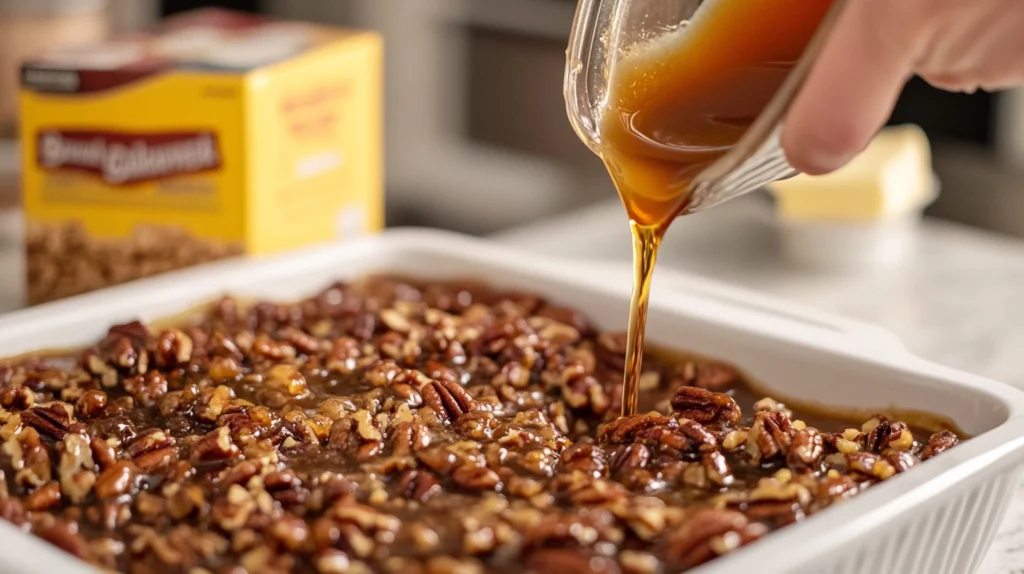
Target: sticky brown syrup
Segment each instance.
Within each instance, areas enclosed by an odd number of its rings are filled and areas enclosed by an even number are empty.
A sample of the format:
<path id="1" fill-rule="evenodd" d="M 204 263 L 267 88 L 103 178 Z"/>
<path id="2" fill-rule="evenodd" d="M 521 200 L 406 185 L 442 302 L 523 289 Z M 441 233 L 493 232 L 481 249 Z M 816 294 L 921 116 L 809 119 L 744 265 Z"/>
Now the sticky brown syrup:
<path id="1" fill-rule="evenodd" d="M 627 211 L 634 242 L 634 283 L 630 309 L 626 367 L 624 375 L 622 415 L 635 414 L 637 407 L 648 299 L 659 245 L 672 220 L 686 211 L 694 178 L 733 147 L 773 97 L 802 54 L 832 4 L 832 0 L 720 0 L 702 5 L 699 21 L 660 38 L 620 58 L 609 70 L 608 95 L 599 123 L 600 153 Z"/>

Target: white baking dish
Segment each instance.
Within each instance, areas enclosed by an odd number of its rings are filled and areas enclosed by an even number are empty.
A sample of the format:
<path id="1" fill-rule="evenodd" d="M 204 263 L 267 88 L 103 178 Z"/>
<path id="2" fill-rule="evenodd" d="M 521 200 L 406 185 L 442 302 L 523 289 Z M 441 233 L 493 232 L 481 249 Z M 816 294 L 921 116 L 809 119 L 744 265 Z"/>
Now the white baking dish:
<path id="1" fill-rule="evenodd" d="M 810 397 L 828 405 L 863 408 L 897 405 L 947 415 L 977 437 L 861 495 L 696 570 L 702 574 L 757 572 L 850 574 L 871 573 L 967 574 L 976 570 L 1000 522 L 1024 454 L 1024 392 L 999 383 L 928 363 L 909 354 L 892 335 L 868 326 L 812 312 L 729 287 L 662 271 L 655 281 L 648 332 L 654 342 L 732 361 L 785 396 Z M 174 314 L 225 293 L 285 299 L 306 295 L 334 280 L 387 271 L 442 278 L 474 276 L 498 284 L 528 289 L 581 308 L 604 328 L 622 329 L 630 287 L 627 273 L 540 258 L 452 234 L 407 229 L 344 245 L 331 246 L 271 259 L 234 261 L 201 267 L 10 314 L 0 318 L 0 355 L 86 344 L 105 334 L 107 325 L 136 318 L 151 320 Z M 42 542 L 0 521 L 0 573 L 83 574 L 94 571 Z"/>

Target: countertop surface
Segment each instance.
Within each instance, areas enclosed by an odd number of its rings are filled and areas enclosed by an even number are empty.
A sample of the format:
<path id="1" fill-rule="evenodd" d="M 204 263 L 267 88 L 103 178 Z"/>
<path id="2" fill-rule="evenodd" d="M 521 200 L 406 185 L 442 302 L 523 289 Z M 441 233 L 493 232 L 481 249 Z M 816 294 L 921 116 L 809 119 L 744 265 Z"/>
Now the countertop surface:
<path id="1" fill-rule="evenodd" d="M 915 231 L 915 244 L 905 262 L 893 269 L 855 273 L 828 273 L 790 265 L 780 254 L 780 232 L 768 204 L 761 197 L 752 196 L 676 221 L 663 243 L 657 268 L 671 268 L 723 281 L 879 325 L 898 335 L 910 350 L 925 358 L 1024 388 L 1024 242 L 941 221 L 926 218 Z M 552 255 L 626 264 L 631 260 L 631 244 L 625 214 L 616 200 L 586 210 L 495 235 L 499 241 Z M 1024 574 L 1024 487 L 1022 483 L 987 559 L 979 571 L 985 574 Z"/>

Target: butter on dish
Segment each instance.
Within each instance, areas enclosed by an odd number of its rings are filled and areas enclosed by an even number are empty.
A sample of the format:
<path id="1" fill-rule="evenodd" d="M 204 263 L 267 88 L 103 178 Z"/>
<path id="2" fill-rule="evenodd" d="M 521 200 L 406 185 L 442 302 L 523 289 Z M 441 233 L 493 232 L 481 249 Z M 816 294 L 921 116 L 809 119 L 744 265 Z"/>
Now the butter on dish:
<path id="1" fill-rule="evenodd" d="M 914 125 L 903 125 L 884 129 L 872 142 L 866 150 L 845 167 L 831 174 L 817 177 L 801 175 L 791 179 L 774 183 L 770 187 L 777 200 L 777 212 L 781 219 L 811 221 L 871 221 L 913 213 L 924 207 L 935 196 L 935 189 L 929 140 L 922 129 Z"/>

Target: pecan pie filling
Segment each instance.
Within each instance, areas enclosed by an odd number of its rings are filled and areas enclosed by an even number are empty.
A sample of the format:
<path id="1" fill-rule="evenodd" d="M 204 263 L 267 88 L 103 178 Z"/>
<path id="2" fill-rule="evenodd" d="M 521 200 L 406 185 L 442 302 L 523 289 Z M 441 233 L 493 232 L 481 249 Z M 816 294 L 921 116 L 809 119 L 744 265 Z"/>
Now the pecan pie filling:
<path id="1" fill-rule="evenodd" d="M 879 415 L 856 427 L 794 411 L 768 397 L 755 401 L 739 372 L 725 363 L 652 354 L 644 361 L 640 415 L 619 418 L 625 336 L 597 330 L 582 313 L 526 293 L 501 291 L 469 282 L 422 282 L 396 278 L 374 278 L 331 287 L 301 302 L 244 304 L 228 298 L 174 329 L 133 323 L 113 327 L 102 341 L 78 354 L 9 360 L 0 372 L 0 518 L 102 569 L 136 574 L 419 573 L 664 573 L 685 571 L 828 507 L 956 445 L 959 437 L 946 429 L 930 435 Z"/>

